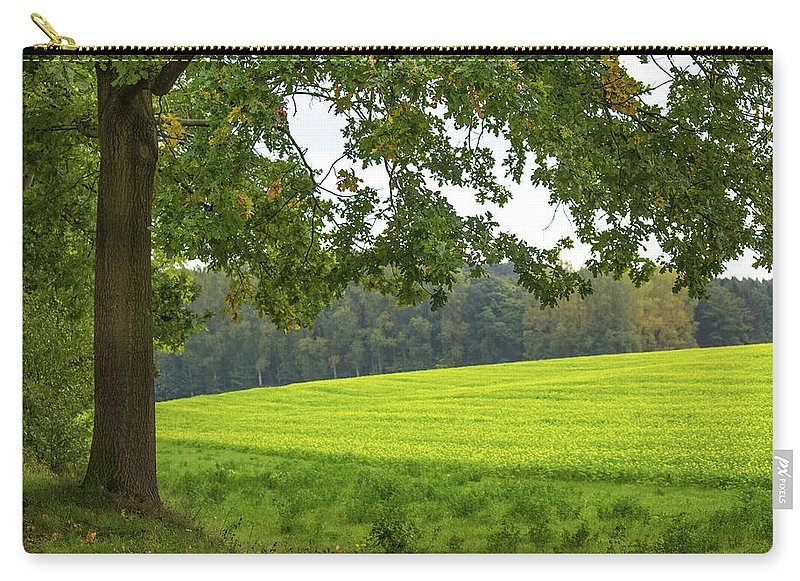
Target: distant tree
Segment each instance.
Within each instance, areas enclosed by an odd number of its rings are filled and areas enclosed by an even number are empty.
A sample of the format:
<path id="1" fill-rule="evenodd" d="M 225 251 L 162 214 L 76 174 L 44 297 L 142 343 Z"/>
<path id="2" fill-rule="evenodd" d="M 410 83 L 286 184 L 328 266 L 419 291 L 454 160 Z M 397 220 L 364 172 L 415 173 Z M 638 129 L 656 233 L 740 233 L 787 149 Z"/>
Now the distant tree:
<path id="1" fill-rule="evenodd" d="M 583 347 L 574 354 L 589 354 L 635 352 L 643 351 L 643 335 L 641 329 L 643 308 L 639 290 L 628 280 L 615 280 L 610 277 L 600 277 L 592 283 L 596 289 L 583 306 L 585 314 L 581 329 L 587 338 L 583 341 Z M 660 278 L 658 274 L 654 279 Z"/>
<path id="2" fill-rule="evenodd" d="M 575 299 L 560 302 L 558 309 L 545 311 L 533 297 L 526 296 L 523 325 L 526 357 L 533 359 L 612 353 L 683 348 L 697 346 L 694 337 L 694 302 L 685 291 L 673 293 L 674 275 L 658 274 L 638 289 L 631 280 L 615 280 L 610 277 L 599 277 L 593 281 L 596 292 L 582 301 Z"/>
<path id="3" fill-rule="evenodd" d="M 523 318 L 523 331 L 524 355 L 526 359 L 541 359 L 590 354 L 595 334 L 601 330 L 592 328 L 588 313 L 588 304 L 576 298 L 563 300 L 559 304 L 558 309 L 543 309 L 541 303 L 528 294 L 525 298 L 525 306 Z"/>
<path id="4" fill-rule="evenodd" d="M 697 344 L 704 347 L 713 346 L 749 344 L 753 329 L 754 317 L 747 307 L 745 300 L 732 291 L 724 283 L 714 282 L 708 287 L 708 297 L 697 304 L 695 316 L 698 324 L 696 335 Z"/>
<path id="5" fill-rule="evenodd" d="M 642 348 L 646 351 L 697 347 L 694 334 L 696 326 L 694 318 L 696 300 L 690 298 L 686 292 L 674 293 L 675 275 L 665 274 L 653 278 L 643 286 L 638 294 L 641 305 L 641 316 L 640 329 L 642 337 Z"/>
<path id="6" fill-rule="evenodd" d="M 411 317 L 405 330 L 404 335 L 406 346 L 407 363 L 403 368 L 412 370 L 417 369 L 426 369 L 431 367 L 433 363 L 434 357 L 432 345 L 432 340 L 433 324 L 423 316 L 417 315 Z"/>
<path id="7" fill-rule="evenodd" d="M 377 318 L 368 338 L 368 343 L 373 359 L 373 369 L 377 369 L 377 373 L 382 373 L 395 370 L 392 365 L 393 361 L 393 351 L 397 341 L 395 333 L 395 325 L 389 312 L 384 312 Z"/>
<path id="8" fill-rule="evenodd" d="M 522 317 L 522 295 L 518 287 L 502 279 L 483 278 L 481 279 L 467 279 L 467 292 L 461 307 L 463 320 L 467 323 L 468 332 L 464 339 L 463 356 L 466 364 L 475 364 L 493 362 L 513 361 L 521 358 L 523 354 L 523 341 L 521 329 Z"/>
<path id="9" fill-rule="evenodd" d="M 773 325 L 773 298 L 772 294 L 773 284 L 773 279 L 761 280 L 746 278 L 731 278 L 714 280 L 711 284 L 717 284 L 726 288 L 741 298 L 744 302 L 751 316 L 751 331 L 748 338 L 748 343 L 762 343 L 772 341 Z"/>
<path id="10" fill-rule="evenodd" d="M 330 344 L 329 340 L 322 337 L 305 336 L 298 339 L 296 346 L 297 350 L 297 360 L 301 376 L 303 380 L 310 380 L 333 377 L 332 369 L 335 365 L 331 360 Z"/>

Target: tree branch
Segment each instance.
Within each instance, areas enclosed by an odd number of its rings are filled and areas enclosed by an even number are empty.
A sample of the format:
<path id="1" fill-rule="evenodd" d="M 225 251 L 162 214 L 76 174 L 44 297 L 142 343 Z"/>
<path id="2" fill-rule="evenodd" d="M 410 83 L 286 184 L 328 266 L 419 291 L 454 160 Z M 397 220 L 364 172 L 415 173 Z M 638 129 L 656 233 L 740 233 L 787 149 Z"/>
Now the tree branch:
<path id="1" fill-rule="evenodd" d="M 190 118 L 175 118 L 182 126 L 187 127 L 211 127 L 212 125 L 211 120 L 207 119 L 200 118 L 196 119 Z"/>
<path id="2" fill-rule="evenodd" d="M 32 131 L 50 132 L 61 131 L 76 131 L 89 138 L 98 138 L 98 129 L 96 124 L 90 120 L 82 119 L 77 119 L 74 125 L 63 125 L 33 129 Z M 210 119 L 196 118 L 175 118 L 183 127 L 212 127 L 212 123 Z"/>
<path id="3" fill-rule="evenodd" d="M 150 89 L 153 94 L 157 96 L 162 96 L 167 94 L 171 89 L 178 78 L 184 71 L 193 57 L 191 54 L 190 56 L 173 59 L 166 63 L 152 81 L 150 85 Z"/>

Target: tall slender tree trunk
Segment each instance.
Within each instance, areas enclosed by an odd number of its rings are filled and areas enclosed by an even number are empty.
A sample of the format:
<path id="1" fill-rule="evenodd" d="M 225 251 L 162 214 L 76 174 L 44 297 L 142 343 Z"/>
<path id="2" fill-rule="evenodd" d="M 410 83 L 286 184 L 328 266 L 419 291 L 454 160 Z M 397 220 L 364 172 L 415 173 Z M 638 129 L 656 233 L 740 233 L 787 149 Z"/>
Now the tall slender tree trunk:
<path id="1" fill-rule="evenodd" d="M 149 231 L 157 155 L 157 141 L 151 91 L 146 80 L 130 85 L 114 86 L 115 70 L 109 65 L 105 70 L 98 65 L 98 125 L 101 163 L 98 194 L 94 302 L 95 306 L 94 333 L 95 372 L 94 428 L 89 462 L 84 485 L 104 489 L 135 501 L 158 506 L 160 502 L 156 477 L 155 415 L 152 323 L 151 310 L 151 244 Z"/>

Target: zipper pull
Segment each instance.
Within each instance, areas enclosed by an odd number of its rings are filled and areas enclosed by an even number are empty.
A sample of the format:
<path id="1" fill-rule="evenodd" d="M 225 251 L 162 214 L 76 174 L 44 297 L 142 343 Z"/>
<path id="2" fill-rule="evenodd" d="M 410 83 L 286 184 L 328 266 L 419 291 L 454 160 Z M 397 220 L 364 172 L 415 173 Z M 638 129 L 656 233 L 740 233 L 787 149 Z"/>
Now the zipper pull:
<path id="1" fill-rule="evenodd" d="M 75 41 L 70 37 L 59 35 L 48 21 L 41 15 L 37 13 L 31 13 L 31 19 L 51 40 L 46 44 L 39 44 L 34 46 L 49 48 L 57 48 L 69 50 L 73 50 L 77 49 Z"/>

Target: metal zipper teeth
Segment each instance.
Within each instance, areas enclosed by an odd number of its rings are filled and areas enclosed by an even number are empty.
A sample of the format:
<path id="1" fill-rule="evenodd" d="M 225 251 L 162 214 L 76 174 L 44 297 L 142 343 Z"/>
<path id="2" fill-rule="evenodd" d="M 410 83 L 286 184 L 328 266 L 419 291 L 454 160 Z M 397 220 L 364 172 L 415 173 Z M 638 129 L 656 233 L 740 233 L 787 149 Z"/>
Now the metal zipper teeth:
<path id="1" fill-rule="evenodd" d="M 385 46 L 220 46 L 214 45 L 192 46 L 89 46 L 65 47 L 56 45 L 27 47 L 23 51 L 24 55 L 80 54 L 103 55 L 247 55 L 260 54 L 269 55 L 510 55 L 556 55 L 653 54 L 667 54 L 764 56 L 773 54 L 772 48 L 761 46 L 672 46 L 650 45 L 622 46 Z"/>

